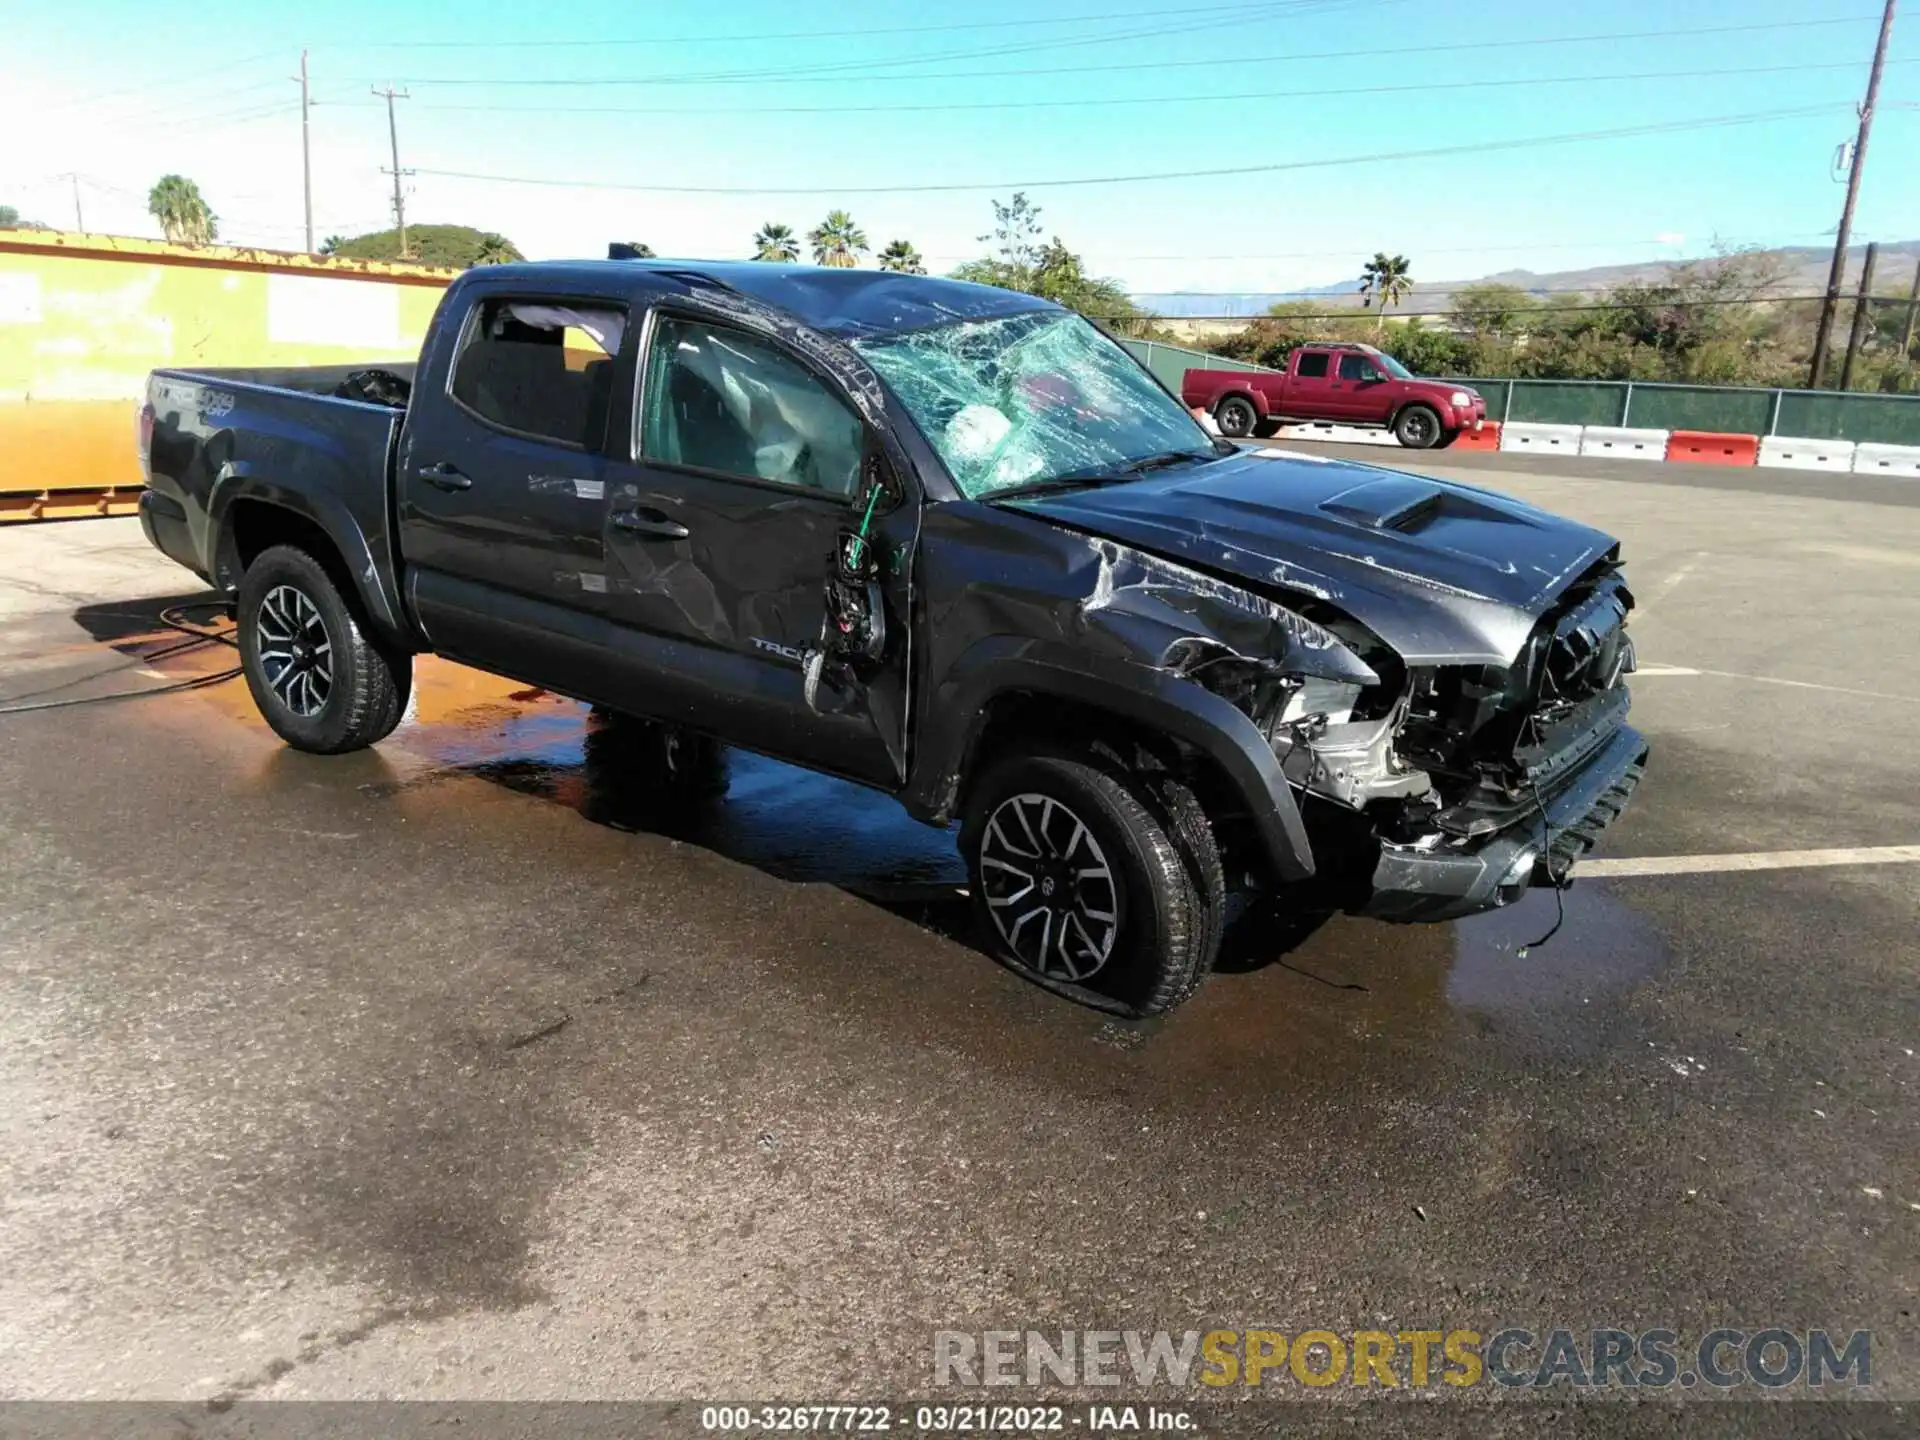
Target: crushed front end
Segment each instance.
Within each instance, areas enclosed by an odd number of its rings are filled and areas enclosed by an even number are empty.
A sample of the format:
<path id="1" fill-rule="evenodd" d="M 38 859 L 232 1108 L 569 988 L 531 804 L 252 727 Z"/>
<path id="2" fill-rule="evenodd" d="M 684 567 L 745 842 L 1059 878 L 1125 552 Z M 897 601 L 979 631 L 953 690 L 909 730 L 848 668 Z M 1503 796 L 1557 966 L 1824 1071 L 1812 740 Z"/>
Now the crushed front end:
<path id="1" fill-rule="evenodd" d="M 1382 677 L 1381 685 L 1362 687 L 1303 677 L 1287 686 L 1265 722 L 1289 779 L 1306 794 L 1304 809 L 1323 880 L 1346 909 L 1397 922 L 1446 920 L 1512 903 L 1532 884 L 1568 885 L 1572 867 L 1625 807 L 1644 769 L 1649 746 L 1627 722 L 1634 651 L 1625 625 L 1633 600 L 1611 553 L 1569 585 L 1536 624 L 1512 665 L 1402 666 L 1389 650 L 1355 632 L 1343 637 Z"/>

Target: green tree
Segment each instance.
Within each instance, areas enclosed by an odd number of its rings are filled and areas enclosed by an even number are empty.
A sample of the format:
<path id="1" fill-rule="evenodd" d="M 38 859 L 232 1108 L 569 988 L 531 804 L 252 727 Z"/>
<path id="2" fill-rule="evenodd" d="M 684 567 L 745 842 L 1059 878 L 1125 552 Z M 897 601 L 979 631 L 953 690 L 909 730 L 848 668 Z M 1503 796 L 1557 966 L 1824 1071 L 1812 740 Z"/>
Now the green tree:
<path id="1" fill-rule="evenodd" d="M 797 261 L 800 256 L 799 242 L 788 225 L 769 221 L 761 226 L 752 239 L 755 249 L 753 259 L 760 262 L 789 263 Z"/>
<path id="2" fill-rule="evenodd" d="M 338 253 L 341 246 L 347 243 L 346 237 L 335 234 L 324 238 L 319 247 L 319 253 L 328 257 Z"/>
<path id="3" fill-rule="evenodd" d="M 926 274 L 924 262 L 919 252 L 908 240 L 896 239 L 888 244 L 879 255 L 879 267 L 883 270 L 918 275 Z"/>
<path id="4" fill-rule="evenodd" d="M 1383 327 L 1386 309 L 1401 304 L 1411 289 L 1410 261 L 1403 255 L 1388 256 L 1385 252 L 1376 252 L 1375 256 L 1364 265 L 1360 291 L 1366 298 L 1364 303 L 1371 307 L 1377 300 L 1376 329 Z"/>
<path id="5" fill-rule="evenodd" d="M 511 241 L 495 233 L 460 225 L 408 225 L 409 260 L 415 263 L 463 269 L 477 264 L 516 261 L 526 258 Z M 340 257 L 369 260 L 396 261 L 401 258 L 398 231 L 390 229 L 340 240 L 331 253 Z"/>
<path id="6" fill-rule="evenodd" d="M 525 258 L 506 237 L 493 232 L 483 232 L 479 241 L 473 265 L 490 265 L 514 262 Z"/>
<path id="7" fill-rule="evenodd" d="M 830 211 L 822 223 L 809 233 L 808 238 L 816 264 L 834 268 L 855 268 L 859 262 L 859 255 L 871 249 L 867 238 L 848 211 L 837 209 Z"/>
<path id="8" fill-rule="evenodd" d="M 149 193 L 149 212 L 160 225 L 164 236 L 169 242 L 191 245 L 207 244 L 217 238 L 217 217 L 211 210 L 195 182 L 174 173 L 161 177 Z"/>
<path id="9" fill-rule="evenodd" d="M 991 242 L 995 245 L 997 261 L 1011 271 L 1033 268 L 1039 263 L 1044 233 L 1039 221 L 1040 207 L 1032 204 L 1024 192 L 1016 192 L 1009 202 L 991 201 L 995 217 L 994 230 L 976 238 L 983 243 Z"/>
<path id="10" fill-rule="evenodd" d="M 632 254 L 631 258 L 640 259 L 657 258 L 657 252 L 649 245 L 644 242 L 630 241 L 626 243 Z M 491 263 L 482 260 L 480 263 Z"/>
<path id="11" fill-rule="evenodd" d="M 1455 327 L 1475 337 L 1507 338 L 1524 329 L 1529 316 L 1539 309 L 1539 302 L 1520 287 L 1502 283 L 1491 282 L 1464 286 L 1453 292 L 1449 318 Z"/>

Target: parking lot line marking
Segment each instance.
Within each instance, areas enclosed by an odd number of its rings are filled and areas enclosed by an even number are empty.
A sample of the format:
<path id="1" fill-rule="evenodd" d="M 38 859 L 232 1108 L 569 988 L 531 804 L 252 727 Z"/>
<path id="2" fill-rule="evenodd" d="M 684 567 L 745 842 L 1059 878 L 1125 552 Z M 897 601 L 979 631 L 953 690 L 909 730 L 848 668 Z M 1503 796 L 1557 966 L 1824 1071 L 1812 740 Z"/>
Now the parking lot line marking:
<path id="1" fill-rule="evenodd" d="M 1920 704 L 1920 697 L 1842 686 L 1710 669 L 1649 664 L 1636 666 L 1633 676 L 1649 678 L 1707 676 L 1862 697 L 1888 700 L 1910 704 Z"/>
<path id="2" fill-rule="evenodd" d="M 1920 845 L 1885 846 L 1680 856 L 1606 858 L 1585 860 L 1578 865 L 1575 873 L 1588 878 L 1623 878 L 1647 876 L 1904 863 L 1920 863 Z"/>

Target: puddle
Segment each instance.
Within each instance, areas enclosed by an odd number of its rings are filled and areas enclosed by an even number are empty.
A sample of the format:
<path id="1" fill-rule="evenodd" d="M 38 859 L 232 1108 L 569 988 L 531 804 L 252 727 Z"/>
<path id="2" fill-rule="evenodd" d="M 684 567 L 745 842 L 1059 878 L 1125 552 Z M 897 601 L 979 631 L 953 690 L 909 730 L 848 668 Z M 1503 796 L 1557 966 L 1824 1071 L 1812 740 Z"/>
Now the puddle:
<path id="1" fill-rule="evenodd" d="M 1447 1002 L 1458 1010 L 1503 1016 L 1578 1007 L 1593 999 L 1616 996 L 1664 969 L 1672 956 L 1668 945 L 1646 917 L 1612 896 L 1602 885 L 1577 881 L 1572 889 L 1562 893 L 1566 916 L 1557 933 L 1544 945 L 1535 944 L 1555 922 L 1553 892 L 1534 891 L 1516 905 L 1453 923 L 1454 955 L 1445 990 Z"/>
<path id="2" fill-rule="evenodd" d="M 532 692 L 439 662 L 419 664 L 417 717 L 394 738 L 441 769 L 452 769 L 575 809 L 596 824 L 661 835 L 706 848 L 789 881 L 829 883 L 885 905 L 955 902 L 966 875 L 952 834 L 916 823 L 891 798 L 861 786 L 728 747 L 698 742 L 669 754 L 662 734 L 648 726 L 606 718 L 582 704 Z M 466 703 L 449 703 L 439 670 L 461 672 L 444 678 Z"/>

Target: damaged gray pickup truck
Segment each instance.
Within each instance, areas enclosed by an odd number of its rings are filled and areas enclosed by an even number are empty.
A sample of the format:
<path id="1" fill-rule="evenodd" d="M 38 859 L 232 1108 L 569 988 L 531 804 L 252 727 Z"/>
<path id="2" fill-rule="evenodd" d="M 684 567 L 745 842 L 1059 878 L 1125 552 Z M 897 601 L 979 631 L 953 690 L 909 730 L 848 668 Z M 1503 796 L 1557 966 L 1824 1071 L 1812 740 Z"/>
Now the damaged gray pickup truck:
<path id="1" fill-rule="evenodd" d="M 244 671 L 265 720 L 293 747 L 334 753 L 374 744 L 401 722 L 415 653 L 433 652 L 683 734 L 709 737 L 889 791 L 920 821 L 958 827 L 983 937 L 998 957 L 1047 987 L 1123 1014 L 1162 1012 L 1189 997 L 1213 967 L 1231 891 L 1402 921 L 1444 920 L 1512 902 L 1532 884 L 1558 884 L 1628 799 L 1648 748 L 1627 722 L 1630 599 L 1611 537 L 1479 488 L 1214 440 L 1124 349 L 1074 313 L 1021 294 L 925 277 L 780 265 L 619 260 L 506 265 L 467 272 L 449 288 L 415 366 L 155 372 L 143 418 L 149 480 L 140 515 L 154 545 L 235 597 Z"/>

